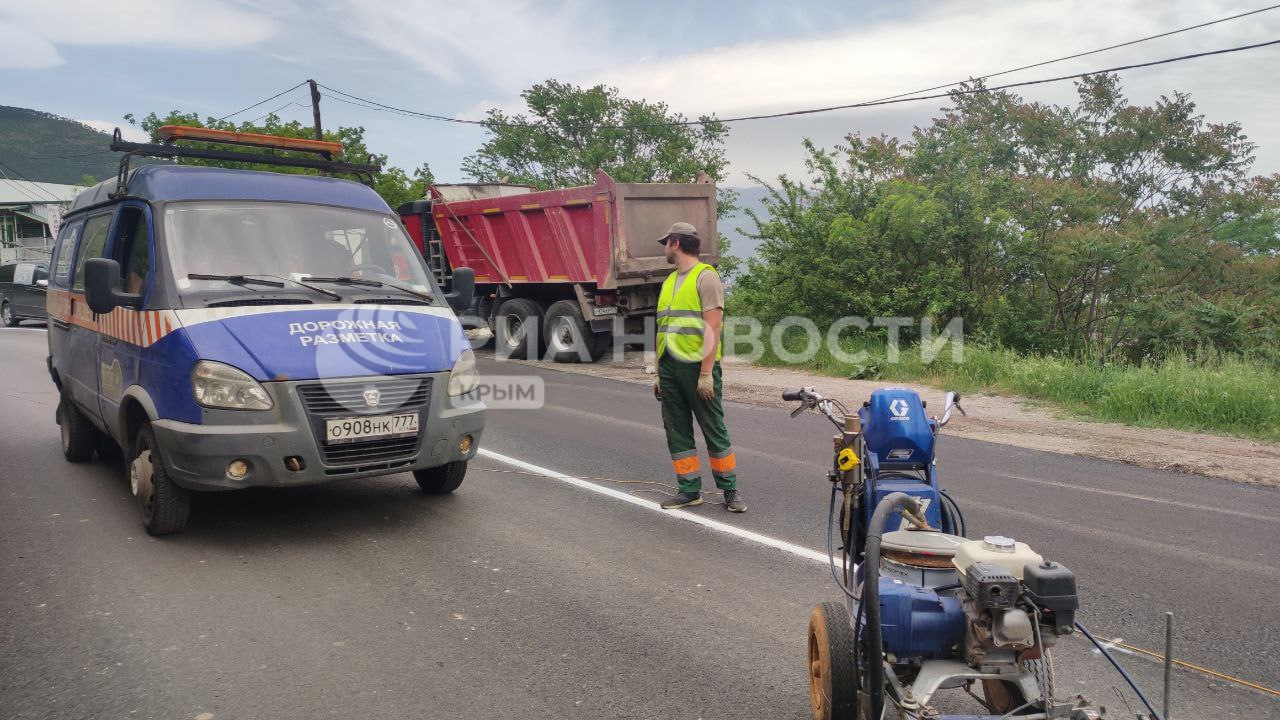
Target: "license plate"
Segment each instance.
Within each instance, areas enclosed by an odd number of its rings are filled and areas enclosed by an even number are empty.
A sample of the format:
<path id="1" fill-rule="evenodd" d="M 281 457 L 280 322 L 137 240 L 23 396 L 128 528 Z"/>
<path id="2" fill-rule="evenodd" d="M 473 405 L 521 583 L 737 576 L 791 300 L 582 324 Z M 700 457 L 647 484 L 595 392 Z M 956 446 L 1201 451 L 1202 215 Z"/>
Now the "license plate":
<path id="1" fill-rule="evenodd" d="M 326 421 L 326 444 L 346 443 L 369 439 L 413 436 L 418 434 L 419 426 L 419 415 L 415 413 L 393 415 L 332 419 Z"/>

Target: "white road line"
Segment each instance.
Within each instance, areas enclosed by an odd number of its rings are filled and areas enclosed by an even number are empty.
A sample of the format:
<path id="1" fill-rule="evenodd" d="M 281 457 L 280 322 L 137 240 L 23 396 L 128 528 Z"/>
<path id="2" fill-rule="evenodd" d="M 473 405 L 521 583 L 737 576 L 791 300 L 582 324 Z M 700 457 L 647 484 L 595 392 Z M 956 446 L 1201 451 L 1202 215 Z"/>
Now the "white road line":
<path id="1" fill-rule="evenodd" d="M 478 455 L 533 473 L 546 476 L 589 491 L 629 503 L 677 519 L 692 523 L 803 558 L 825 564 L 829 562 L 825 553 L 747 530 L 691 512 L 675 510 L 663 510 L 657 502 L 539 466 L 483 448 Z"/>
<path id="2" fill-rule="evenodd" d="M 1280 522 L 1278 517 L 1185 502 L 1104 489 L 1087 487 L 1060 482 L 1027 477 L 996 472 L 992 472 L 991 475 L 1017 481 L 1026 482 L 1072 490 L 1080 491 L 1180 507 L 1200 511 L 1212 512 L 1268 522 Z"/>

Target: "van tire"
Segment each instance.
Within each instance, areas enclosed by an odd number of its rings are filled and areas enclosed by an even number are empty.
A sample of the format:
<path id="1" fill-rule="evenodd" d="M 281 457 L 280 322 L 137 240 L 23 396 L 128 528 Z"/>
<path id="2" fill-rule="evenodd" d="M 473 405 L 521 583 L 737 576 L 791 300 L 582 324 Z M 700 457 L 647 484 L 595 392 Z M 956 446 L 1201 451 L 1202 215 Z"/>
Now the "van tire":
<path id="1" fill-rule="evenodd" d="M 428 494 L 437 495 L 449 494 L 456 490 L 463 482 L 467 469 L 467 461 L 454 461 L 441 466 L 413 471 L 414 477 L 422 491 Z"/>
<path id="2" fill-rule="evenodd" d="M 555 301 L 548 309 L 545 318 L 543 336 L 547 345 L 549 359 L 558 363 L 590 362 L 598 359 L 597 350 L 597 339 L 583 318 L 577 302 L 569 300 Z"/>
<path id="3" fill-rule="evenodd" d="M 135 492 L 146 531 L 153 536 L 175 533 L 184 529 L 188 521 L 191 501 L 191 492 L 177 485 L 169 476 L 153 431 L 149 423 L 144 423 L 136 434 L 126 467 L 126 472 L 132 489 L 135 483 L 134 473 L 136 464 L 140 468 L 150 465 L 150 478 L 139 476 Z M 146 464 L 140 464 L 143 453 L 147 453 Z"/>
<path id="4" fill-rule="evenodd" d="M 0 318 L 6 327 L 15 327 L 19 325 L 21 320 L 14 312 L 11 304 L 7 300 L 0 305 Z"/>
<path id="5" fill-rule="evenodd" d="M 57 408 L 57 418 L 60 430 L 62 449 L 66 460 L 73 463 L 83 463 L 91 460 L 100 440 L 100 433 L 67 396 L 63 394 Z"/>
<path id="6" fill-rule="evenodd" d="M 542 307 L 535 301 L 525 298 L 510 298 L 502 303 L 495 319 L 495 348 L 500 358 L 516 358 L 539 359 L 542 350 L 541 329 L 543 316 Z"/>

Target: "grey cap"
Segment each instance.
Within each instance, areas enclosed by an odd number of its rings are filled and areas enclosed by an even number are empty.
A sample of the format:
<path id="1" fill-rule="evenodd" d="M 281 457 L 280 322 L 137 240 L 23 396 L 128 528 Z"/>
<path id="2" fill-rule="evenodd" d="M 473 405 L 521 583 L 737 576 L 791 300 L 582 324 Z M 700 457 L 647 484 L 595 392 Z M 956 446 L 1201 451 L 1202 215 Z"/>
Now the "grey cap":
<path id="1" fill-rule="evenodd" d="M 685 235 L 697 238 L 698 234 L 696 229 L 692 224 L 684 222 L 675 222 L 667 232 L 657 240 L 660 244 L 664 244 L 668 237 L 672 235 Z"/>

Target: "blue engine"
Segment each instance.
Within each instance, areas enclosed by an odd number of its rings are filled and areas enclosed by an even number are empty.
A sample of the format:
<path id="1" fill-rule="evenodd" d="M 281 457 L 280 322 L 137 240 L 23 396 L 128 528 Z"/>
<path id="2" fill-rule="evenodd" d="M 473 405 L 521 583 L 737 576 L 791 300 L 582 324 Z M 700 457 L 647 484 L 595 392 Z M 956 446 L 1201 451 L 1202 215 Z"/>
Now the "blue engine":
<path id="1" fill-rule="evenodd" d="M 951 596 L 941 596 L 931 590 L 912 586 L 894 578 L 880 577 L 879 582 L 879 600 L 881 608 L 882 637 L 887 652 L 895 656 L 896 661 L 954 658 L 961 655 L 966 623 L 959 599 Z"/>
<path id="2" fill-rule="evenodd" d="M 894 492 L 901 492 L 919 497 L 926 501 L 925 519 L 934 527 L 953 533 L 955 528 L 944 527 L 934 461 L 935 433 L 918 393 L 904 388 L 885 388 L 874 391 L 869 400 L 859 411 L 866 451 L 864 459 L 869 478 L 865 491 L 864 528 L 874 509 L 884 497 Z M 885 531 L 897 530 L 903 521 L 895 515 L 886 523 Z"/>

